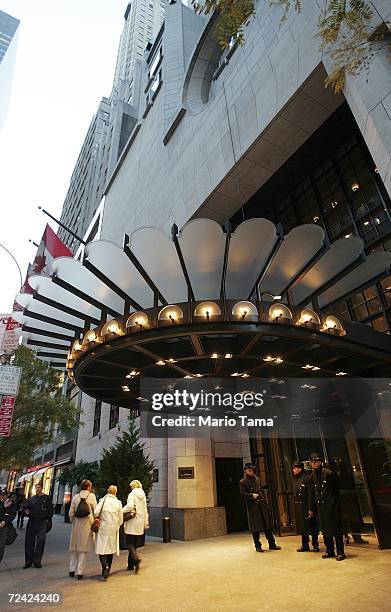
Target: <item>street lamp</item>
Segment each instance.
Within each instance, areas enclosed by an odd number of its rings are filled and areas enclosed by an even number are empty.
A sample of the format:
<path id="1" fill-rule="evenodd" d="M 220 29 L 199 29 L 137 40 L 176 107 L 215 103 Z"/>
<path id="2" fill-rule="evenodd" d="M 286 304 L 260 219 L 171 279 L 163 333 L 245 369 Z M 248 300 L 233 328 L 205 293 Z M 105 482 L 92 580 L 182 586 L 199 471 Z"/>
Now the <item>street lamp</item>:
<path id="1" fill-rule="evenodd" d="M 12 253 L 1 243 L 0 242 L 0 247 L 1 247 L 8 253 L 15 263 L 18 269 L 19 274 L 20 278 L 20 288 L 22 288 L 23 284 L 23 282 L 21 270 L 19 265 L 16 259 Z"/>

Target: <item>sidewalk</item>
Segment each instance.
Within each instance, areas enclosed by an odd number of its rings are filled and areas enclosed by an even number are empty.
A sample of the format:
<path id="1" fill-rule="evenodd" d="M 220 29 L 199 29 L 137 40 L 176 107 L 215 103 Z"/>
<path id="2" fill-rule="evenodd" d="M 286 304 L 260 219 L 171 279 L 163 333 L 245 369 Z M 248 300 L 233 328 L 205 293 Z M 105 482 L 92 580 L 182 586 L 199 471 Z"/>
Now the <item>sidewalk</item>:
<path id="1" fill-rule="evenodd" d="M 239 610 L 256 611 L 270 611 L 285 610 L 305 612 L 323 611 L 360 612 L 369 610 L 383 612 L 388 609 L 391 598 L 391 550 L 379 551 L 373 542 L 370 546 L 348 546 L 346 550 L 348 558 L 342 562 L 321 559 L 321 554 L 310 553 L 296 554 L 300 538 L 291 536 L 277 539 L 283 550 L 261 554 L 255 553 L 250 534 L 237 534 L 205 540 L 164 544 L 155 539 L 149 540 L 141 552 L 143 561 L 138 575 L 126 571 L 126 551 L 114 558 L 112 574 L 107 582 L 101 580 L 99 559 L 93 554 L 89 556 L 85 580 L 79 581 L 68 577 L 68 548 L 70 525 L 63 524 L 63 518 L 55 516 L 53 523 L 53 529 L 48 535 L 42 569 L 22 569 L 24 562 L 24 530 L 18 530 L 19 536 L 14 544 L 6 548 L 4 559 L 0 567 L 0 610 L 42 610 L 57 607 L 65 612 L 85 609 L 120 612 L 128 610 L 170 612 L 193 610 L 235 612 Z M 62 594 L 63 603 L 55 606 L 44 605 L 8 604 L 8 593 L 36 593 L 53 592 Z"/>

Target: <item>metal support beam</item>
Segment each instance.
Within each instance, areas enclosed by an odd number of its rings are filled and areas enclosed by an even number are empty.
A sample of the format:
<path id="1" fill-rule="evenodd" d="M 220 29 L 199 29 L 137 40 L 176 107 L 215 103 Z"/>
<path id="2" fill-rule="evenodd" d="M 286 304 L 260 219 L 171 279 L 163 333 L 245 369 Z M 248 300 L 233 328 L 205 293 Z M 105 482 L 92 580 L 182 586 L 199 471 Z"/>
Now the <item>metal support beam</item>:
<path id="1" fill-rule="evenodd" d="M 226 278 L 228 262 L 230 244 L 232 227 L 228 221 L 224 227 L 226 234 L 225 248 L 222 273 L 220 291 L 220 299 L 223 303 L 224 318 L 225 320 L 227 315 L 226 308 Z"/>
<path id="2" fill-rule="evenodd" d="M 68 329 L 75 332 L 79 332 L 82 331 L 82 327 L 78 326 L 50 317 L 37 313 L 29 311 L 27 307 L 23 311 L 23 315 L 29 318 L 36 319 L 61 328 Z"/>
<path id="3" fill-rule="evenodd" d="M 50 218 L 61 227 L 85 246 L 87 243 L 75 233 L 64 224 L 43 208 L 43 207 L 39 206 L 38 209 L 40 210 Z"/>
<path id="4" fill-rule="evenodd" d="M 257 286 L 259 286 L 262 282 L 265 277 L 267 272 L 276 256 L 278 251 L 282 244 L 284 238 L 282 225 L 279 222 L 276 227 L 276 241 L 268 259 L 261 270 L 247 298 L 249 301 L 253 295 L 256 291 Z"/>
<path id="5" fill-rule="evenodd" d="M 186 283 L 188 291 L 188 301 L 190 302 L 195 300 L 195 298 L 190 279 L 186 266 L 181 249 L 177 236 L 178 232 L 178 226 L 174 223 L 171 229 L 171 234 L 177 254 L 181 267 Z"/>
<path id="6" fill-rule="evenodd" d="M 338 282 L 348 274 L 363 263 L 364 263 L 366 258 L 364 254 L 360 254 L 360 256 L 350 264 L 344 268 L 325 283 L 322 285 L 301 302 L 298 306 L 303 306 L 310 301 L 319 296 L 319 295 L 335 285 Z"/>
<path id="7" fill-rule="evenodd" d="M 36 291 L 33 295 L 33 299 L 57 309 L 63 312 L 84 320 L 88 319 L 92 323 L 98 326 L 100 323 L 99 319 L 89 316 L 88 317 L 83 313 L 65 305 L 50 298 L 41 295 Z"/>
<path id="8" fill-rule="evenodd" d="M 121 313 L 104 304 L 98 300 L 87 294 L 78 289 L 66 281 L 65 281 L 54 274 L 52 277 L 52 282 L 57 285 L 76 296 L 99 309 L 100 311 L 105 310 L 109 314 L 115 317 L 120 317 Z"/>
<path id="9" fill-rule="evenodd" d="M 143 267 L 131 250 L 129 246 L 129 236 L 125 233 L 124 239 L 124 243 L 123 250 L 131 262 L 142 277 L 151 289 L 155 296 L 156 294 L 163 305 L 167 305 L 168 303 L 148 274 Z"/>
<path id="10" fill-rule="evenodd" d="M 33 347 L 40 347 L 54 349 L 64 351 L 66 354 L 68 351 L 68 347 L 64 345 L 53 343 L 42 341 L 35 340 L 31 339 L 27 339 L 27 345 Z"/>
<path id="11" fill-rule="evenodd" d="M 73 336 L 68 336 L 66 335 L 53 332 L 42 329 L 34 328 L 24 324 L 22 326 L 22 331 L 24 331 L 38 335 L 50 337 L 56 339 L 68 341 L 69 341 L 70 344 L 73 340 Z"/>
<path id="12" fill-rule="evenodd" d="M 115 293 L 126 302 L 130 304 L 135 310 L 142 310 L 142 306 L 117 285 L 109 278 L 89 261 L 88 258 L 84 258 L 83 264 L 94 276 L 100 280 L 105 284 Z"/>
<path id="13" fill-rule="evenodd" d="M 320 248 L 310 260 L 309 262 L 304 265 L 301 269 L 289 282 L 284 288 L 281 292 L 282 296 L 285 292 L 285 294 L 291 293 L 295 285 L 299 283 L 302 279 L 318 262 L 323 255 L 330 249 L 330 245 L 328 241 L 329 240 L 325 240 Z"/>

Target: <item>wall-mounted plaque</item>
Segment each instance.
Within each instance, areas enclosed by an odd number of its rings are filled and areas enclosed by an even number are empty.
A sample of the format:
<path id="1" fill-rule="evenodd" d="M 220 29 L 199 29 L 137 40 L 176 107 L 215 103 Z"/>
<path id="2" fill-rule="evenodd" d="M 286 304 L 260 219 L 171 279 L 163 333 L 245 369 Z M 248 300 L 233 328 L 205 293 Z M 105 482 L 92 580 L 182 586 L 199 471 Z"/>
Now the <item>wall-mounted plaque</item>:
<path id="1" fill-rule="evenodd" d="M 194 467 L 178 467 L 178 479 L 194 479 Z"/>
<path id="2" fill-rule="evenodd" d="M 155 483 L 157 483 L 159 480 L 159 469 L 155 468 L 152 473 L 153 481 Z"/>

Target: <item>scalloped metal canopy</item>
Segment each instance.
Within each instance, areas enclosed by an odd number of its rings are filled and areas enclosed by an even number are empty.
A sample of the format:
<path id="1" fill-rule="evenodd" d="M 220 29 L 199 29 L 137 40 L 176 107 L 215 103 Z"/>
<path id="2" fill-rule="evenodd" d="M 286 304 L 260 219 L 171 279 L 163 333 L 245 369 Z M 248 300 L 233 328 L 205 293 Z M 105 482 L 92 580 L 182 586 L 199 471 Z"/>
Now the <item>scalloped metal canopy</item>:
<path id="1" fill-rule="evenodd" d="M 253 369 L 255 374 L 268 346 L 283 354 L 285 364 L 287 348 L 276 349 L 282 338 L 296 340 L 297 347 L 309 343 L 332 347 L 334 358 L 339 351 L 364 353 L 371 354 L 372 363 L 388 361 L 390 338 L 360 325 L 347 324 L 340 329 L 327 324 L 327 307 L 385 273 L 391 265 L 391 253 L 377 252 L 365 257 L 363 241 L 353 236 L 328 244 L 323 229 L 315 224 L 298 226 L 284 237 L 281 229 L 267 219 L 255 218 L 244 222 L 233 232 L 208 219 L 191 220 L 179 232 L 174 225 L 171 238 L 156 228 L 144 227 L 125 237 L 123 248 L 104 239 L 87 244 L 83 262 L 61 256 L 52 263 L 52 278 L 33 276 L 28 280 L 35 294 L 20 294 L 16 299 L 24 308 L 23 313 L 13 313 L 14 318 L 22 323 L 23 340 L 54 367 L 66 367 L 81 388 L 92 396 L 126 405 L 122 387 L 117 387 L 127 369 L 147 369 L 146 375 L 170 375 L 216 375 L 216 363 L 219 363 L 219 375 L 230 375 Z M 91 328 L 96 330 L 97 342 L 87 342 L 81 351 L 69 351 L 75 339 L 81 340 Z M 102 333 L 103 325 L 112 318 L 118 326 L 117 332 Z M 159 319 L 159 311 L 168 304 L 174 308 L 166 310 L 167 317 Z M 129 315 L 138 312 L 134 323 L 127 326 Z M 216 306 L 201 307 L 204 301 L 211 301 Z M 269 308 L 278 294 L 280 304 Z M 302 315 L 306 306 L 313 315 Z M 359 364 L 348 373 L 361 371 Z M 179 346 L 186 347 L 180 356 Z M 93 377 L 101 383 L 92 384 Z"/>

